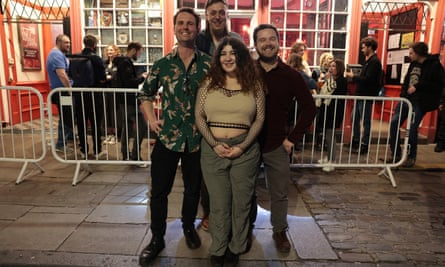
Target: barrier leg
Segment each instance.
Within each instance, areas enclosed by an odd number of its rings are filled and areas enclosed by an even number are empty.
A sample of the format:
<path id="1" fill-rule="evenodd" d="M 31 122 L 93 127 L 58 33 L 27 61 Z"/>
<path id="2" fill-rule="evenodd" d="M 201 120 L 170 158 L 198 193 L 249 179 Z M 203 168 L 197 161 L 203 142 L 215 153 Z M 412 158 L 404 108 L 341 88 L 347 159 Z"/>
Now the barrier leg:
<path id="1" fill-rule="evenodd" d="M 28 165 L 28 161 L 25 161 L 22 167 L 16 180 L 16 184 L 20 184 L 24 179 L 23 180 L 24 173 Z"/>
<path id="2" fill-rule="evenodd" d="M 398 186 L 397 185 L 394 178 L 393 174 L 389 166 L 385 166 L 383 170 L 379 172 L 378 176 L 383 175 L 390 180 L 391 183 L 394 188 Z"/>
<path id="3" fill-rule="evenodd" d="M 77 161 L 75 171 L 73 178 L 72 184 L 73 186 L 77 185 L 80 172 L 81 163 Z M 91 174 L 92 172 L 92 171 L 87 164 L 86 166 L 85 164 L 85 168 L 88 173 L 88 175 L 87 176 Z"/>

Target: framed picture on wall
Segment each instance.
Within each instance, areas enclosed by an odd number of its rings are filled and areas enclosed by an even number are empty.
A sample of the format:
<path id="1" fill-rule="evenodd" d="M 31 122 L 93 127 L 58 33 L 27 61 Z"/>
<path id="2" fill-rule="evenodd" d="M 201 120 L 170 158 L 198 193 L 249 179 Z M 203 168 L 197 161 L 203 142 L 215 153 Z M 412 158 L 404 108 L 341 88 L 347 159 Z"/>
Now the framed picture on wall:
<path id="1" fill-rule="evenodd" d="M 20 50 L 21 54 L 22 68 L 24 70 L 41 70 L 41 64 L 40 45 L 39 40 L 38 25 L 27 20 L 21 20 L 18 24 L 18 33 Z"/>

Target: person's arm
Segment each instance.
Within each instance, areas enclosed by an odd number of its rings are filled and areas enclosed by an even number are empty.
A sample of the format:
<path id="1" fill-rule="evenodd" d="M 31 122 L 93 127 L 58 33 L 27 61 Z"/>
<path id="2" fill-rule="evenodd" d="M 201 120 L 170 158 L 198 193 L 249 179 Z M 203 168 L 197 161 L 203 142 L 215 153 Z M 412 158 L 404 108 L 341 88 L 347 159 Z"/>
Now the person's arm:
<path id="1" fill-rule="evenodd" d="M 143 82 L 145 78 L 141 77 L 137 77 L 135 71 L 134 66 L 130 60 L 131 59 L 126 59 L 121 61 L 118 67 L 119 72 L 118 73 L 120 80 L 122 81 L 126 88 L 138 88 L 139 84 Z"/>
<path id="2" fill-rule="evenodd" d="M 312 96 L 309 91 L 307 86 L 301 75 L 295 75 L 290 83 L 296 85 L 293 91 L 297 104 L 297 120 L 294 127 L 287 137 L 283 142 L 285 149 L 290 151 L 291 147 L 296 143 L 300 141 L 310 125 L 311 125 L 316 114 L 316 108 L 314 100 Z"/>
<path id="3" fill-rule="evenodd" d="M 369 61 L 365 71 L 362 70 L 361 74 L 358 76 L 353 76 L 353 81 L 356 82 L 363 84 L 375 84 L 379 83 L 381 78 L 382 66 L 380 62 L 377 58 L 375 58 Z"/>
<path id="4" fill-rule="evenodd" d="M 159 134 L 162 129 L 163 124 L 163 120 L 157 120 L 154 110 L 154 105 L 152 100 L 151 100 L 146 99 L 142 101 L 142 106 L 144 113 L 147 117 L 150 129 L 157 134 Z"/>
<path id="5" fill-rule="evenodd" d="M 218 145 L 218 143 L 211 132 L 211 131 L 207 123 L 207 117 L 204 108 L 205 102 L 207 97 L 208 89 L 208 81 L 205 81 L 198 91 L 196 99 L 195 110 L 195 122 L 196 126 L 203 137 L 211 147 L 214 147 Z"/>
<path id="6" fill-rule="evenodd" d="M 262 128 L 265 118 L 265 94 L 262 86 L 258 83 L 256 93 L 255 91 L 256 113 L 255 119 L 251 125 L 250 130 L 249 128 L 248 134 L 244 141 L 236 146 L 240 148 L 243 151 L 253 143 L 259 134 Z"/>
<path id="7" fill-rule="evenodd" d="M 156 96 L 160 87 L 159 78 L 157 74 L 159 72 L 159 68 L 157 62 L 155 62 L 152 68 L 148 77 L 143 84 L 142 91 L 138 98 L 141 102 L 143 111 L 147 118 L 150 129 L 158 135 L 162 129 L 163 124 L 164 120 L 158 120 L 156 116 L 153 102 L 156 100 Z"/>
<path id="8" fill-rule="evenodd" d="M 70 81 L 68 76 L 64 68 L 57 68 L 56 71 L 56 73 L 63 85 L 68 88 L 71 87 Z"/>
<path id="9" fill-rule="evenodd" d="M 104 65 L 102 60 L 99 56 L 95 55 L 93 56 L 92 57 L 92 61 L 94 68 L 95 81 L 96 85 L 104 84 L 106 82 L 105 65 Z"/>

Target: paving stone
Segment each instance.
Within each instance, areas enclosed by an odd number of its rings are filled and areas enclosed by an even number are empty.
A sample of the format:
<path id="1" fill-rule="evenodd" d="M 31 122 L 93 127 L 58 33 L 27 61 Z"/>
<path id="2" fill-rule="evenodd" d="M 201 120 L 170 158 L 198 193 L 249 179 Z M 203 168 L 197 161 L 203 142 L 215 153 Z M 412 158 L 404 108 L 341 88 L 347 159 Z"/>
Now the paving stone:
<path id="1" fill-rule="evenodd" d="M 350 262 L 373 262 L 373 261 L 372 257 L 368 254 L 362 253 L 349 253 L 343 252 L 345 253 L 339 253 L 339 257 L 343 260 Z"/>
<path id="2" fill-rule="evenodd" d="M 33 206 L 15 205 L 0 205 L 0 220 L 15 220 L 27 213 L 27 212 L 33 208 Z"/>
<path id="3" fill-rule="evenodd" d="M 382 262 L 404 262 L 407 260 L 404 256 L 397 253 L 388 253 L 382 252 L 380 253 L 376 253 L 375 255 L 377 259 L 378 260 Z"/>

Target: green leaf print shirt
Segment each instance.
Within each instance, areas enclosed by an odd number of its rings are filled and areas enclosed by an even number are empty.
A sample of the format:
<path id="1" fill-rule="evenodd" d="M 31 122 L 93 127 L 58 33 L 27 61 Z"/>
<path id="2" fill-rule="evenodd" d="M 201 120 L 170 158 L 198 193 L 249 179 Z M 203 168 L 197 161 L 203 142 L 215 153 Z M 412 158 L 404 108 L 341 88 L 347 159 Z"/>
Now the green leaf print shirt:
<path id="1" fill-rule="evenodd" d="M 196 50 L 194 58 L 187 69 L 180 58 L 175 47 L 169 54 L 155 62 L 150 71 L 150 73 L 143 86 L 143 91 L 139 99 L 142 101 L 147 100 L 154 101 L 158 91 L 162 86 L 161 103 L 161 119 L 165 120 L 161 131 L 158 136 L 161 142 L 169 149 L 176 152 L 185 152 L 187 147 L 187 151 L 191 152 L 195 152 L 199 150 L 201 136 L 195 124 L 195 118 L 194 114 L 196 97 L 200 82 L 203 80 L 208 71 L 212 59 L 206 54 Z"/>

